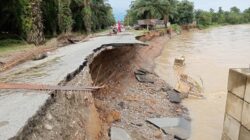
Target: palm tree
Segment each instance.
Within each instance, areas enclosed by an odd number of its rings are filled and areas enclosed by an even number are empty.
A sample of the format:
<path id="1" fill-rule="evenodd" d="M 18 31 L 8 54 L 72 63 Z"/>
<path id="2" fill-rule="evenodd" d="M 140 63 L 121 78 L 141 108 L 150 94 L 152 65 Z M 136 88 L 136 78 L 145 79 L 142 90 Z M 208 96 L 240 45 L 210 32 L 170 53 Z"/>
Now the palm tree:
<path id="1" fill-rule="evenodd" d="M 133 1 L 131 5 L 131 9 L 136 16 L 140 19 L 140 18 L 143 19 L 160 18 L 163 18 L 165 22 L 165 24 L 166 26 L 169 18 L 169 16 L 170 16 L 174 15 L 173 14 L 175 10 L 176 12 L 176 8 L 177 0 L 135 0 L 137 1 Z"/>

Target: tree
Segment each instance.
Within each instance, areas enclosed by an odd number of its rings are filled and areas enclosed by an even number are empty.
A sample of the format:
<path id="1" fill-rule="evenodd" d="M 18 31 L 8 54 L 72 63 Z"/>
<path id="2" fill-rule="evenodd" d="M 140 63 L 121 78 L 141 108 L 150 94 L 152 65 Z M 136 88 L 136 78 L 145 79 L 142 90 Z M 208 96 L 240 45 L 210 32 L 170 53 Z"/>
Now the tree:
<path id="1" fill-rule="evenodd" d="M 212 24 L 212 14 L 211 16 L 210 12 L 205 11 L 201 10 L 197 10 L 195 13 L 195 17 L 198 25 L 202 27 L 204 26 L 204 27 L 208 26 Z"/>
<path id="2" fill-rule="evenodd" d="M 48 36 L 55 36 L 57 35 L 58 25 L 58 18 L 54 18 L 58 16 L 57 13 L 58 15 L 58 5 L 57 0 L 43 0 L 42 3 L 42 13 L 43 17 L 44 33 Z"/>
<path id="3" fill-rule="evenodd" d="M 225 17 L 226 22 L 230 24 L 238 24 L 243 23 L 243 17 L 241 13 L 239 8 L 235 7 L 232 7 L 230 10 L 230 12 L 226 12 Z"/>
<path id="4" fill-rule="evenodd" d="M 225 22 L 225 18 L 223 9 L 221 8 L 223 7 L 219 7 L 219 9 L 217 15 L 218 16 L 217 23 L 221 24 Z"/>
<path id="5" fill-rule="evenodd" d="M 66 33 L 71 32 L 72 28 L 73 21 L 72 19 L 72 15 L 70 7 L 71 1 L 69 0 L 58 0 L 58 19 L 59 31 L 62 33 Z"/>
<path id="6" fill-rule="evenodd" d="M 193 22 L 194 16 L 194 6 L 193 2 L 190 2 L 186 0 L 184 0 L 180 2 L 177 5 L 177 13 L 178 13 L 176 17 L 177 19 L 178 17 L 178 19 L 177 23 L 180 24 L 188 24 Z"/>
<path id="7" fill-rule="evenodd" d="M 131 7 L 133 12 L 137 14 L 135 15 L 139 18 L 143 19 L 160 18 L 169 13 L 168 11 L 169 11 L 168 9 L 170 5 L 169 1 L 167 0 L 137 0 L 133 2 Z"/>
<path id="8" fill-rule="evenodd" d="M 245 10 L 244 10 L 243 14 L 245 22 L 250 22 L 250 8 L 249 8 Z"/>

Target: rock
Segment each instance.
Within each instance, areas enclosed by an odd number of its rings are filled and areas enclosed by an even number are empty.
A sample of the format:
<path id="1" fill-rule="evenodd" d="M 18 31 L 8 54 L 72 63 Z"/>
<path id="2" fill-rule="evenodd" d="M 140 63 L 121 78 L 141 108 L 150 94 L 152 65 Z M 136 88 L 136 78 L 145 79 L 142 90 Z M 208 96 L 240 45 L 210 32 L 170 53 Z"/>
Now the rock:
<path id="1" fill-rule="evenodd" d="M 41 60 L 47 57 L 48 56 L 47 53 L 43 53 L 41 54 L 35 55 L 33 59 L 33 60 L 37 61 L 35 60 Z"/>
<path id="2" fill-rule="evenodd" d="M 155 138 L 160 139 L 162 138 L 162 132 L 159 130 L 158 130 L 154 132 L 154 136 Z"/>
<path id="3" fill-rule="evenodd" d="M 120 121 L 121 119 L 121 113 L 117 111 L 112 111 L 108 114 L 107 121 L 111 123 L 116 121 Z"/>
<path id="4" fill-rule="evenodd" d="M 152 83 L 153 85 L 154 81 L 153 80 L 148 78 L 144 75 L 135 75 L 136 79 L 140 82 L 145 83 Z"/>
<path id="5" fill-rule="evenodd" d="M 165 86 L 160 89 L 165 92 L 166 92 L 172 89 L 170 88 L 172 87 L 166 86 Z"/>
<path id="6" fill-rule="evenodd" d="M 137 131 L 133 131 L 132 133 L 131 131 L 131 136 L 133 139 L 134 140 L 146 140 L 148 139 L 144 136 L 142 135 L 144 134 L 141 134 Z"/>
<path id="7" fill-rule="evenodd" d="M 179 81 L 176 86 L 175 89 L 177 91 L 181 93 L 188 94 L 190 92 L 191 88 L 189 84 L 183 81 Z"/>
<path id="8" fill-rule="evenodd" d="M 52 130 L 53 128 L 54 127 L 48 124 L 46 124 L 45 123 L 44 128 L 48 130 Z"/>
<path id="9" fill-rule="evenodd" d="M 0 67 L 4 65 L 5 63 L 0 61 Z"/>
<path id="10" fill-rule="evenodd" d="M 46 117 L 48 120 L 52 120 L 53 118 L 53 117 L 49 112 L 46 116 Z"/>
<path id="11" fill-rule="evenodd" d="M 190 137 L 191 131 L 191 127 L 190 122 L 183 118 L 151 118 L 153 119 L 149 119 L 146 121 L 154 125 L 159 128 L 160 128 L 166 133 L 170 135 L 174 135 L 176 138 L 181 139 L 188 139 Z"/>
<path id="12" fill-rule="evenodd" d="M 120 109 L 125 109 L 125 103 L 124 102 L 120 102 L 118 105 L 122 108 Z"/>
<path id="13" fill-rule="evenodd" d="M 167 93 L 169 97 L 170 102 L 175 103 L 180 103 L 181 101 L 180 93 L 177 92 L 173 90 L 169 91 L 167 91 Z"/>
<path id="14" fill-rule="evenodd" d="M 130 136 L 128 134 L 124 129 L 115 127 L 111 127 L 111 140 L 132 140 Z"/>
<path id="15" fill-rule="evenodd" d="M 174 64 L 174 65 L 183 66 L 185 65 L 185 57 L 183 56 L 179 58 L 177 58 L 175 59 Z"/>

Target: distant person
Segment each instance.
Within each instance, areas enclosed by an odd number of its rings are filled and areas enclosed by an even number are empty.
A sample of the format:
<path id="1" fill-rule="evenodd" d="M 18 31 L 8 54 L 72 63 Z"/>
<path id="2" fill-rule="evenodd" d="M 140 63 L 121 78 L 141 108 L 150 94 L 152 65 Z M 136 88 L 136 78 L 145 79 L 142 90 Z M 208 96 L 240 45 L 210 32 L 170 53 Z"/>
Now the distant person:
<path id="1" fill-rule="evenodd" d="M 121 32 L 121 23 L 122 22 L 118 21 L 118 25 L 117 29 L 118 27 L 118 32 Z"/>

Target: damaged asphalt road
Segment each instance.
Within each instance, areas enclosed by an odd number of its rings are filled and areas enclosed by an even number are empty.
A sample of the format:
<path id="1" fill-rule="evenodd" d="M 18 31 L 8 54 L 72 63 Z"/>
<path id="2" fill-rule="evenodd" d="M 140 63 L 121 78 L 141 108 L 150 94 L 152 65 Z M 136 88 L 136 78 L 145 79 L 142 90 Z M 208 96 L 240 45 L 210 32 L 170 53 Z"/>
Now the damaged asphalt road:
<path id="1" fill-rule="evenodd" d="M 19 65 L 12 69 L 7 71 L 0 74 L 0 78 L 1 82 L 11 82 L 28 83 L 47 84 L 56 85 L 63 81 L 66 76 L 73 71 L 78 69 L 84 62 L 87 57 L 92 54 L 94 50 L 98 48 L 104 44 L 121 43 L 139 44 L 142 43 L 134 39 L 136 38 L 131 34 L 127 34 L 125 35 L 121 34 L 117 36 L 108 36 L 93 38 L 86 42 L 70 45 L 49 53 L 47 58 L 37 61 L 29 61 L 23 64 Z M 0 122 L 7 122 L 0 126 L 0 139 L 8 139 L 16 135 L 26 124 L 29 119 L 36 114 L 37 111 L 45 104 L 49 97 L 49 94 L 40 94 L 44 92 L 33 91 L 35 92 L 27 91 L 1 91 L 0 96 Z"/>

